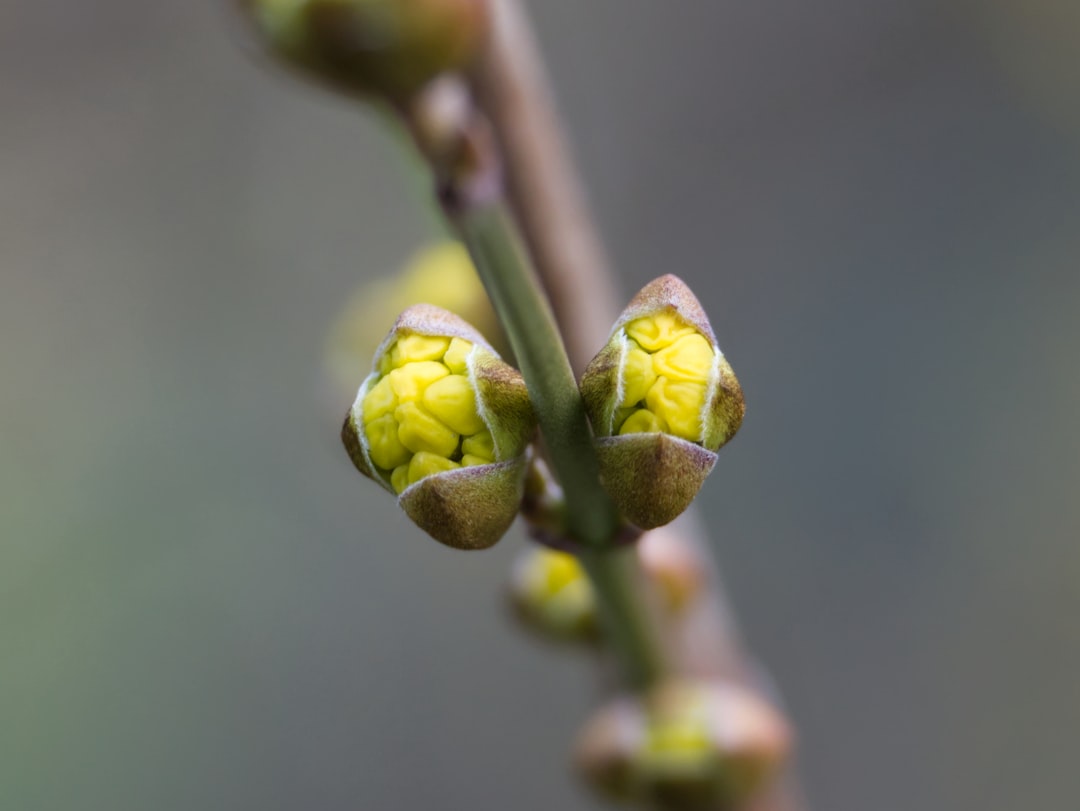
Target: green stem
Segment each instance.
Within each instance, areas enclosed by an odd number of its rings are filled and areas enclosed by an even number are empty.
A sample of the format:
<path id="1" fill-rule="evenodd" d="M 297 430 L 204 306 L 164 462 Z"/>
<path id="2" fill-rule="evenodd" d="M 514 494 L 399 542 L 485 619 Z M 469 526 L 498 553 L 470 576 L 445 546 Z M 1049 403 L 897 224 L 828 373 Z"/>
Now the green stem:
<path id="1" fill-rule="evenodd" d="M 565 493 L 568 533 L 583 545 L 581 559 L 595 589 L 610 642 L 621 660 L 625 676 L 632 686 L 642 689 L 655 681 L 663 671 L 658 635 L 650 623 L 632 555 L 617 550 L 615 542 L 622 528 L 621 517 L 600 483 L 598 464 L 578 387 L 548 301 L 522 247 L 514 221 L 499 203 L 468 205 L 448 212 L 473 256 L 481 278 L 506 331 L 532 398 L 552 468 Z"/>
<path id="2" fill-rule="evenodd" d="M 565 492 L 569 530 L 575 539 L 593 549 L 609 545 L 621 526 L 619 514 L 601 486 L 597 461 L 592 448 L 592 438 L 577 385 L 549 306 L 517 240 L 514 225 L 500 205 L 466 209 L 456 220 L 474 259 L 480 275 L 504 327 L 528 387 L 554 472 Z"/>

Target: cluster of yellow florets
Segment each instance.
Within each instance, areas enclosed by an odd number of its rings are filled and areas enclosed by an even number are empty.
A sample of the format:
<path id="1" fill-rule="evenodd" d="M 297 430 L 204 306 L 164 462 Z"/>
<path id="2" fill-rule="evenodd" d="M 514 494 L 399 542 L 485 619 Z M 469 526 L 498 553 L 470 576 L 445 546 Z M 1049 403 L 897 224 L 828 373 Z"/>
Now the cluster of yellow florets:
<path id="1" fill-rule="evenodd" d="M 398 339 L 380 360 L 380 378 L 362 401 L 363 427 L 371 460 L 385 474 L 389 475 L 394 490 L 398 493 L 429 475 L 462 467 L 492 463 L 495 459 L 494 441 L 478 410 L 475 390 L 468 376 L 466 360 L 474 345 L 465 339 L 408 334 Z"/>
<path id="2" fill-rule="evenodd" d="M 616 410 L 614 430 L 620 434 L 658 432 L 671 434 L 692 442 L 701 442 L 703 432 L 702 417 L 715 355 L 712 345 L 696 328 L 671 311 L 663 312 L 635 320 L 626 325 L 627 345 L 622 374 L 622 398 Z"/>

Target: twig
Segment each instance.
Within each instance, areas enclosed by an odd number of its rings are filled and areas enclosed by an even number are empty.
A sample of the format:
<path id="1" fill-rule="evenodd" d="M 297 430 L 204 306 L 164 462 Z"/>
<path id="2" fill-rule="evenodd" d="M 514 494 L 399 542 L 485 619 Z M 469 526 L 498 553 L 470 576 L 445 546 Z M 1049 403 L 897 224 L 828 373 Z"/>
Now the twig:
<path id="1" fill-rule="evenodd" d="M 473 78 L 480 103 L 493 125 L 501 150 L 506 182 L 511 194 L 511 201 L 542 282 L 550 298 L 574 367 L 579 372 L 608 338 L 607 332 L 617 315 L 616 298 L 607 261 L 558 122 L 545 70 L 520 0 L 494 0 L 494 28 L 483 59 Z M 719 574 L 708 553 L 703 531 L 692 514 L 659 531 L 676 534 L 696 551 L 706 572 L 705 593 L 685 616 L 673 622 L 668 632 L 678 647 L 675 653 L 680 671 L 686 674 L 723 676 L 768 693 L 760 673 L 743 650 Z M 753 811 L 802 811 L 806 807 L 793 777 L 788 776 L 753 804 Z"/>
<path id="2" fill-rule="evenodd" d="M 494 127 L 504 161 L 510 201 L 522 228 L 524 238 L 541 276 L 565 340 L 573 368 L 579 374 L 608 338 L 608 329 L 617 316 L 616 295 L 603 246 L 593 226 L 585 196 L 564 141 L 543 64 L 527 18 L 517 0 L 493 0 L 494 24 L 488 47 L 474 78 L 477 96 Z"/>

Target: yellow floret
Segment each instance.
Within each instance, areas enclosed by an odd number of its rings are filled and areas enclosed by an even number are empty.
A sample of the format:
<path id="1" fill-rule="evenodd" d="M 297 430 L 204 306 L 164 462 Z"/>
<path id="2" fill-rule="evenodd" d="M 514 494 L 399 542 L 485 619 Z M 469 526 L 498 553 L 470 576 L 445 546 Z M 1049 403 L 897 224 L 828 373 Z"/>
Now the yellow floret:
<path id="1" fill-rule="evenodd" d="M 668 346 L 681 337 L 693 334 L 697 332 L 696 328 L 686 322 L 676 313 L 672 311 L 664 311 L 651 316 L 638 319 L 628 324 L 625 328 L 626 334 L 649 352 L 655 352 Z"/>
<path id="2" fill-rule="evenodd" d="M 624 362 L 623 373 L 623 397 L 619 407 L 629 407 L 634 406 L 645 399 L 646 394 L 656 380 L 657 375 L 654 369 L 653 356 L 638 347 L 636 343 L 631 341 L 628 346 Z"/>
<path id="3" fill-rule="evenodd" d="M 365 397 L 362 405 L 364 423 L 370 422 L 394 411 L 398 404 L 398 400 L 392 389 L 389 378 L 383 378 L 371 389 Z"/>
<path id="4" fill-rule="evenodd" d="M 391 387 L 401 403 L 418 401 L 428 385 L 448 375 L 449 371 L 442 363 L 431 361 L 409 363 L 405 366 L 391 371 L 388 376 Z"/>
<path id="5" fill-rule="evenodd" d="M 414 453 L 429 452 L 448 458 L 458 449 L 459 435 L 446 426 L 416 403 L 409 402 L 401 404 L 395 411 L 394 416 L 398 424 L 398 436 L 402 445 Z"/>
<path id="6" fill-rule="evenodd" d="M 449 346 L 444 356 L 443 361 L 453 374 L 464 375 L 467 371 L 466 358 L 473 348 L 473 344 L 470 342 L 461 338 L 455 337 L 450 340 Z"/>
<path id="7" fill-rule="evenodd" d="M 408 487 L 410 483 L 408 478 L 409 464 L 403 464 L 393 469 L 391 476 L 391 483 L 395 492 L 399 494 Z"/>
<path id="8" fill-rule="evenodd" d="M 671 380 L 689 382 L 706 383 L 709 378 L 715 353 L 705 337 L 699 333 L 681 337 L 669 346 L 656 352 L 652 357 L 653 364 L 657 376 L 664 376 Z"/>
<path id="9" fill-rule="evenodd" d="M 451 342 L 447 337 L 412 334 L 401 337 L 390 350 L 391 363 L 394 368 L 400 368 L 406 364 L 424 361 L 434 361 L 441 360 Z"/>
<path id="10" fill-rule="evenodd" d="M 659 417 L 647 409 L 638 409 L 624 421 L 619 429 L 619 434 L 640 433 L 662 433 L 667 431 L 667 426 Z"/>
<path id="11" fill-rule="evenodd" d="M 430 475 L 451 470 L 460 469 L 460 465 L 441 455 L 424 452 L 418 452 L 412 457 L 408 467 L 408 478 L 409 484 L 413 484 Z"/>
<path id="12" fill-rule="evenodd" d="M 422 401 L 425 408 L 439 420 L 459 434 L 472 435 L 484 429 L 485 425 L 478 412 L 475 393 L 468 379 L 461 375 L 453 374 L 436 381 L 428 386 L 424 392 Z"/>
<path id="13" fill-rule="evenodd" d="M 390 470 L 408 461 L 410 452 L 399 439 L 399 429 L 398 424 L 393 415 L 388 414 L 365 424 L 364 429 L 372 461 L 380 468 Z"/>
<path id="14" fill-rule="evenodd" d="M 487 428 L 463 439 L 462 450 L 464 454 L 485 459 L 485 463 L 489 463 L 495 460 L 494 438 Z"/>
<path id="15" fill-rule="evenodd" d="M 702 429 L 702 412 L 705 404 L 706 386 L 700 383 L 674 382 L 660 376 L 647 395 L 646 400 L 649 410 L 662 420 L 667 423 L 669 433 L 692 442 L 700 442 Z"/>

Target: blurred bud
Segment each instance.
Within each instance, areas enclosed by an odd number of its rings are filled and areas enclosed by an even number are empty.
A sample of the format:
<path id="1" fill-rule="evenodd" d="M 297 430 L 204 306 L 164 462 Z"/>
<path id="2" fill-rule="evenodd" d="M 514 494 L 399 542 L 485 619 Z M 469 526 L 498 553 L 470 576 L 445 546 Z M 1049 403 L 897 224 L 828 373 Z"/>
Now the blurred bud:
<path id="1" fill-rule="evenodd" d="M 570 554 L 541 547 L 531 547 L 522 552 L 515 562 L 511 575 L 509 597 L 516 614 L 526 627 L 548 638 L 567 641 L 595 640 L 598 632 L 595 600 L 591 585 L 577 558 Z"/>
<path id="2" fill-rule="evenodd" d="M 436 76 L 468 67 L 475 57 L 488 27 L 488 0 L 237 0 L 275 55 L 316 79 L 348 93 L 382 96 L 399 103 L 409 98 Z"/>
<path id="3" fill-rule="evenodd" d="M 621 697 L 604 708 L 588 723 L 579 740 L 576 755 L 577 764 L 591 785 L 614 800 L 670 811 L 726 811 L 740 808 L 775 775 L 790 749 L 790 733 L 785 722 L 774 709 L 746 689 L 727 683 L 669 682 L 642 697 Z"/>
<path id="4" fill-rule="evenodd" d="M 596 437 L 604 486 L 624 515 L 639 527 L 648 530 L 669 523 L 687 508 L 716 462 L 716 451 L 734 435 L 743 419 L 744 407 L 742 392 L 732 370 L 722 354 L 704 311 L 690 289 L 676 277 L 668 274 L 650 283 L 633 299 L 616 323 L 608 344 L 587 367 L 581 382 L 581 391 Z"/>
<path id="5" fill-rule="evenodd" d="M 395 315 L 418 303 L 428 303 L 450 311 L 476 327 L 498 353 L 507 356 L 506 340 L 467 250 L 458 242 L 448 240 L 422 249 L 412 256 L 401 271 L 390 277 L 362 283 L 345 303 L 328 336 L 325 360 L 331 390 L 327 398 L 334 403 L 334 421 L 340 420 L 340 398 L 354 396 L 356 380 L 367 373 L 373 353 L 383 339 Z"/>
<path id="6" fill-rule="evenodd" d="M 659 593 L 666 607 L 673 613 L 679 613 L 689 606 L 700 593 L 704 584 L 704 563 L 689 542 L 667 529 L 661 528 L 643 534 L 636 547 L 642 567 L 650 579 L 657 584 Z"/>
<path id="7" fill-rule="evenodd" d="M 485 549 L 498 541 L 513 521 L 522 499 L 526 466 L 526 448 L 536 426 L 526 387 L 519 373 L 502 361 L 474 328 L 448 311 L 429 305 L 416 305 L 404 311 L 376 353 L 373 372 L 364 380 L 342 430 L 342 438 L 356 467 L 398 497 L 401 506 L 414 522 L 439 541 L 456 549 Z"/>

